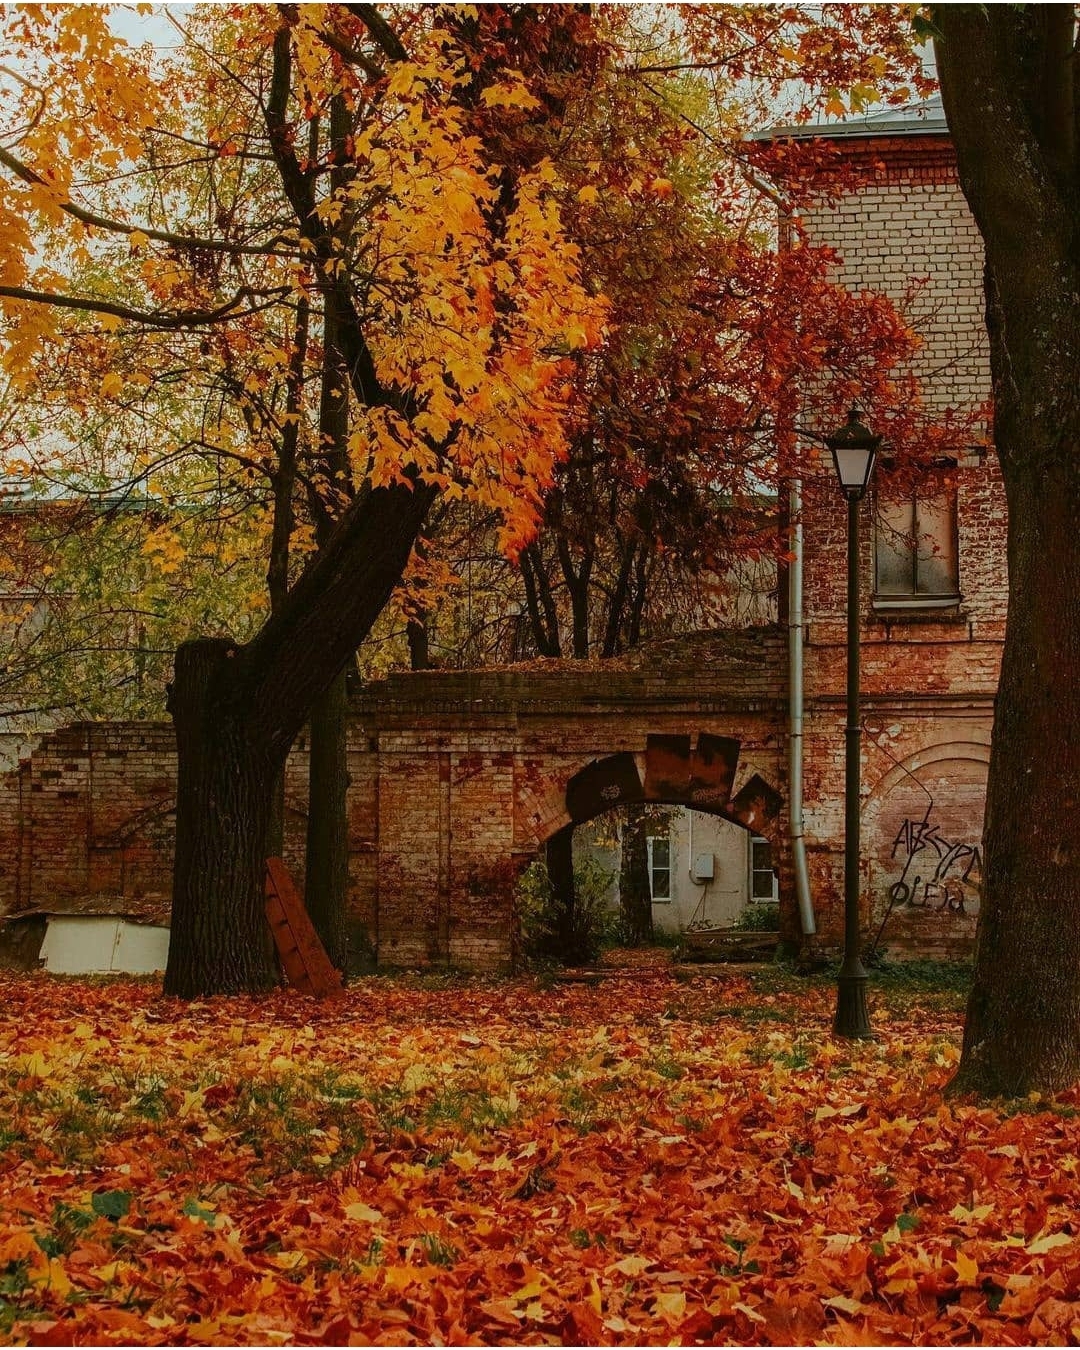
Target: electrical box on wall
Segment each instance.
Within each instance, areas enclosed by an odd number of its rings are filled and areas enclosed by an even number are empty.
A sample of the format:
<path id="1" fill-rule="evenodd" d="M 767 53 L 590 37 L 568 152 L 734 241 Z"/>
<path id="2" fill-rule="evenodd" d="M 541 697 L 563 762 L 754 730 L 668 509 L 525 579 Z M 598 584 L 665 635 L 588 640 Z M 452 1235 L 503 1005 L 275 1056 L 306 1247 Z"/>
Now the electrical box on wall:
<path id="1" fill-rule="evenodd" d="M 707 852 L 694 854 L 692 869 L 693 880 L 700 882 L 707 881 L 714 879 L 714 854 Z"/>

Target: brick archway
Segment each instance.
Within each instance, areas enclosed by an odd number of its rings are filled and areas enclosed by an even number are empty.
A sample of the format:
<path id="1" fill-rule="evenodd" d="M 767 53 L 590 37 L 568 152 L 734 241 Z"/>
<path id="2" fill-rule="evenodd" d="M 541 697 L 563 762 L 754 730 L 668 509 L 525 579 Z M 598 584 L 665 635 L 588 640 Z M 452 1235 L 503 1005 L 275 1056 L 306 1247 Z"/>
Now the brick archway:
<path id="1" fill-rule="evenodd" d="M 618 806 L 641 802 L 677 806 L 718 816 L 766 838 L 773 837 L 783 802 L 782 794 L 758 772 L 750 772 L 736 792 L 741 740 L 700 732 L 696 734 L 646 734 L 644 752 L 623 751 L 593 760 L 570 775 L 564 787 L 553 785 L 542 799 L 534 799 L 531 819 L 537 849 L 564 827 L 580 825 Z"/>

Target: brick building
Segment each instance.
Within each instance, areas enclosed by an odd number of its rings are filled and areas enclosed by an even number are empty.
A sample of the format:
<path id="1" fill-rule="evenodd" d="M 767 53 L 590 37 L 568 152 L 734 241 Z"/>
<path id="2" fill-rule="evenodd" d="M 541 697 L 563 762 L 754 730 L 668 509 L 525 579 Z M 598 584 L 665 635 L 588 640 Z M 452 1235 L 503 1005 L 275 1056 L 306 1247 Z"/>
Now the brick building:
<path id="1" fill-rule="evenodd" d="M 866 921 L 872 933 L 886 920 L 882 942 L 887 948 L 945 955 L 970 949 L 978 910 L 983 809 L 992 715 L 1007 605 L 1005 498 L 986 426 L 965 453 L 927 469 L 912 493 L 897 501 L 889 498 L 887 453 L 862 506 L 863 888 Z M 878 289 L 905 306 L 923 341 L 914 362 L 929 410 L 978 409 L 990 400 L 989 366 L 982 297 L 983 244 L 957 182 L 955 158 L 938 101 L 812 132 L 830 139 L 861 185 L 802 214 L 809 239 L 837 249 L 839 279 L 852 290 Z M 841 931 L 843 803 L 846 515 L 839 493 L 829 482 L 806 494 L 803 520 L 806 731 L 805 811 L 809 868 L 819 927 L 826 935 Z"/>
<path id="2" fill-rule="evenodd" d="M 842 929 L 846 509 L 832 479 L 819 469 L 802 484 L 802 590 L 787 598 L 786 625 L 707 635 L 631 655 L 601 671 L 575 669 L 404 674 L 369 687 L 355 706 L 350 750 L 353 913 L 357 928 L 382 962 L 502 965 L 513 956 L 512 879 L 553 833 L 623 800 L 646 799 L 697 807 L 773 840 L 788 930 L 797 928 L 788 758 L 791 640 L 800 638 L 804 720 L 803 824 L 809 888 L 821 944 L 836 945 Z M 984 439 L 951 462 L 938 463 L 903 500 L 889 497 L 887 459 L 863 505 L 863 915 L 865 928 L 893 952 L 960 953 L 971 945 L 978 908 L 983 804 L 993 702 L 1006 609 L 1004 497 L 996 462 Z M 957 184 L 953 154 L 939 111 L 929 106 L 811 132 L 829 138 L 861 176 L 859 186 L 803 212 L 808 237 L 836 248 L 843 283 L 915 300 L 909 312 L 924 341 L 916 358 L 930 408 L 979 407 L 989 398 L 988 365 L 981 316 L 981 243 Z M 168 900 L 175 762 L 168 726 L 82 726 L 55 733 L 0 783 L 0 913 L 114 895 L 119 906 Z M 306 756 L 301 743 L 291 762 L 287 795 L 290 865 L 301 870 Z M 746 858 L 750 834 L 724 831 Z"/>

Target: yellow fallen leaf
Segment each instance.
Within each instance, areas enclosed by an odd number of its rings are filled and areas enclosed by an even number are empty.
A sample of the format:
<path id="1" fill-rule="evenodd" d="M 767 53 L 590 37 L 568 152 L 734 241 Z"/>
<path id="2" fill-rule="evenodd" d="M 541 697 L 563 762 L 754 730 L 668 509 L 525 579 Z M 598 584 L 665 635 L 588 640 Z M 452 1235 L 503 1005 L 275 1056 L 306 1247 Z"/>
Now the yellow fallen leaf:
<path id="1" fill-rule="evenodd" d="M 882 1288 L 883 1292 L 890 1294 L 915 1294 L 919 1287 L 913 1279 L 906 1277 L 890 1279 Z"/>
<path id="2" fill-rule="evenodd" d="M 960 1222 L 964 1223 L 976 1221 L 981 1221 L 989 1216 L 993 1211 L 993 1205 L 980 1205 L 970 1209 L 958 1203 L 950 1212 L 950 1216 Z"/>
<path id="3" fill-rule="evenodd" d="M 370 1207 L 362 1201 L 345 1205 L 344 1210 L 346 1217 L 354 1221 L 375 1224 L 382 1222 L 384 1216 L 381 1211 Z"/>
<path id="4" fill-rule="evenodd" d="M 958 1283 L 971 1286 L 976 1285 L 979 1277 L 979 1268 L 977 1263 L 960 1251 L 956 1251 L 953 1261 L 956 1271 Z"/>
<path id="5" fill-rule="evenodd" d="M 655 1298 L 654 1304 L 656 1313 L 665 1319 L 679 1320 L 684 1317 L 686 1309 L 686 1295 L 681 1291 L 659 1293 Z"/>
<path id="6" fill-rule="evenodd" d="M 843 1295 L 837 1295 L 822 1301 L 824 1307 L 831 1308 L 853 1315 L 859 1314 L 867 1310 L 856 1300 Z"/>
<path id="7" fill-rule="evenodd" d="M 275 1253 L 270 1256 L 270 1260 L 282 1270 L 294 1270 L 304 1267 L 308 1262 L 308 1258 L 305 1252 L 293 1250 Z"/>
<path id="8" fill-rule="evenodd" d="M 221 1322 L 217 1319 L 210 1319 L 186 1325 L 184 1330 L 186 1338 L 194 1342 L 211 1346 L 222 1344 L 224 1340 Z"/>
<path id="9" fill-rule="evenodd" d="M 45 1079 L 51 1076 L 54 1070 L 55 1066 L 43 1056 L 40 1051 L 35 1051 L 25 1060 L 21 1068 L 23 1076 L 33 1079 Z"/>
<path id="10" fill-rule="evenodd" d="M 760 1324 L 764 1324 L 766 1319 L 752 1307 L 742 1302 L 737 1302 L 732 1305 L 732 1309 L 740 1311 L 751 1320 Z"/>
<path id="11" fill-rule="evenodd" d="M 36 1288 L 48 1290 L 61 1298 L 65 1298 L 74 1289 L 61 1261 L 57 1258 L 49 1258 L 46 1265 L 31 1270 L 28 1275 L 29 1283 Z"/>
<path id="12" fill-rule="evenodd" d="M 201 1111 L 204 1104 L 205 1089 L 200 1089 L 193 1091 L 185 1091 L 182 1103 L 177 1113 L 179 1118 L 186 1118 L 197 1111 Z"/>
<path id="13" fill-rule="evenodd" d="M 1070 1244 L 1075 1240 L 1073 1236 L 1063 1233 L 1057 1233 L 1034 1239 L 1025 1249 L 1028 1254 L 1033 1255 L 1043 1254 L 1055 1248 Z"/>
<path id="14" fill-rule="evenodd" d="M 633 1279 L 639 1276 L 654 1263 L 648 1259 L 640 1256 L 628 1256 L 613 1264 L 611 1268 Z"/>

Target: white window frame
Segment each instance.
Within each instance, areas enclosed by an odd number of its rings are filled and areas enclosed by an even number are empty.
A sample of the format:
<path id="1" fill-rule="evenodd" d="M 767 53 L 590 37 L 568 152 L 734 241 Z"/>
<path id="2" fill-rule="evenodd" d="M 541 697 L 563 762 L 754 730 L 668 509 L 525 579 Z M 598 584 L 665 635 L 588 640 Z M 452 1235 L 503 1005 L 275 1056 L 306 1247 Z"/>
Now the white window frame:
<path id="1" fill-rule="evenodd" d="M 653 903 L 667 904 L 672 902 L 672 855 L 671 836 L 669 832 L 665 834 L 647 835 L 648 870 L 650 889 L 650 896 Z M 668 877 L 667 894 L 658 896 L 655 892 L 654 873 L 654 844 L 657 840 L 666 843 L 668 851 L 666 869 Z"/>
<path id="2" fill-rule="evenodd" d="M 755 844 L 765 844 L 770 849 L 770 861 L 772 861 L 772 841 L 762 836 L 750 835 L 748 845 L 748 905 L 779 903 L 779 881 L 775 867 L 755 869 L 754 864 Z M 767 869 L 771 875 L 771 896 L 755 896 L 754 880 L 756 875 L 763 875 Z"/>

